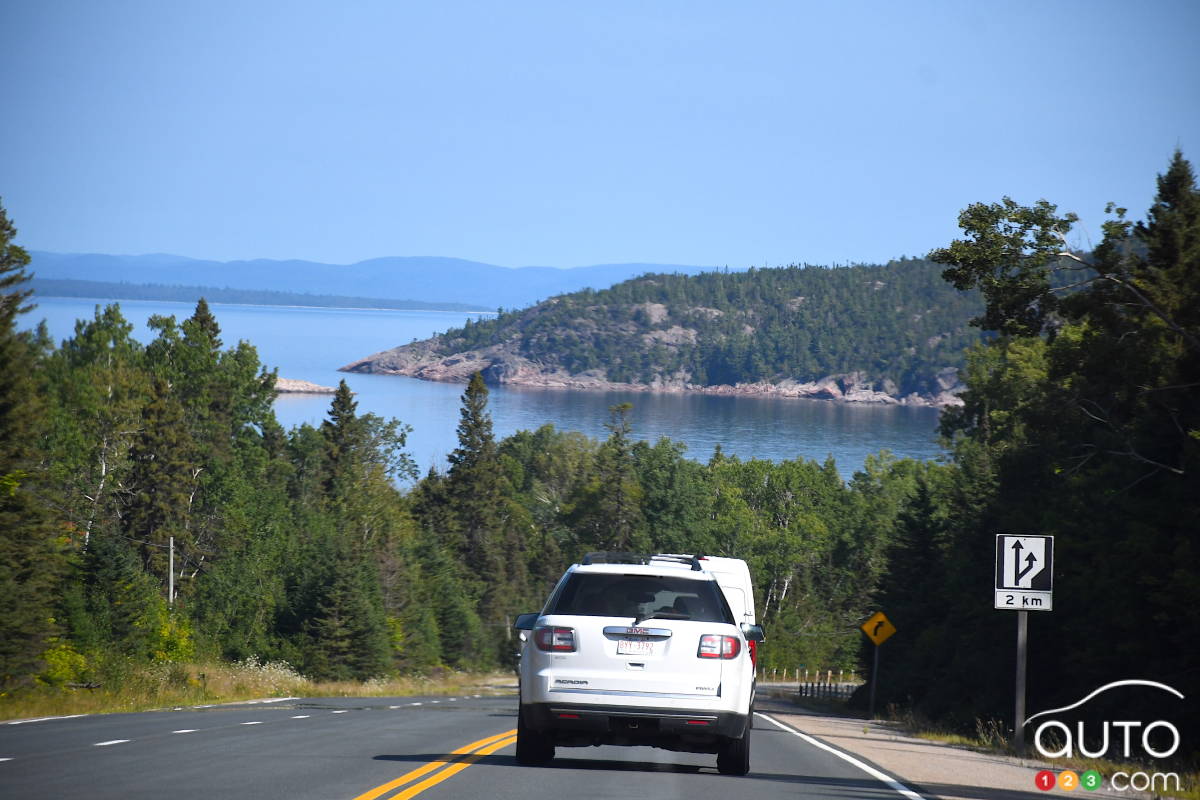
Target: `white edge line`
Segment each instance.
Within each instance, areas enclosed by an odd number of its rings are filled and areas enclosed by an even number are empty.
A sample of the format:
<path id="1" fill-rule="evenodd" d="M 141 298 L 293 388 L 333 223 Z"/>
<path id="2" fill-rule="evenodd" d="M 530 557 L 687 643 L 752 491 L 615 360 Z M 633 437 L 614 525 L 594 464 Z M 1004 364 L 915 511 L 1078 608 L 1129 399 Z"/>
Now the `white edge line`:
<path id="1" fill-rule="evenodd" d="M 100 747 L 114 745 L 124 743 L 131 741 L 126 739 L 118 739 L 116 740 L 111 740 L 102 742 L 94 743 L 93 747 L 94 746 Z"/>
<path id="2" fill-rule="evenodd" d="M 87 715 L 81 714 L 76 714 L 72 715 L 43 717 L 31 719 L 17 720 L 7 722 L 8 725 L 17 725 L 47 721 L 69 719 L 82 717 Z"/>
<path id="3" fill-rule="evenodd" d="M 909 800 L 924 800 L 923 797 L 900 783 L 894 778 L 848 754 L 841 751 L 793 728 L 763 713 L 755 712 L 755 715 L 772 723 L 783 730 L 796 736 L 816 747 L 832 754 L 860 769 L 886 785 L 890 788 Z"/>
<path id="4" fill-rule="evenodd" d="M 262 699 L 247 701 L 247 704 L 270 704 L 288 701 L 298 699 L 297 697 L 285 697 L 281 698 Z"/>

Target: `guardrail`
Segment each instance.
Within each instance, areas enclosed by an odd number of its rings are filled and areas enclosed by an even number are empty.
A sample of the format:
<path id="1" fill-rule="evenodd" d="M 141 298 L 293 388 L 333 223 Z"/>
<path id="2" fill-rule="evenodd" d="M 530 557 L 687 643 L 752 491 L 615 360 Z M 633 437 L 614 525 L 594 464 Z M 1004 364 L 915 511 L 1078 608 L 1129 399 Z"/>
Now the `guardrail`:
<path id="1" fill-rule="evenodd" d="M 863 684 L 863 680 L 852 672 L 827 670 L 823 671 L 795 670 L 773 668 L 758 670 L 758 681 L 761 688 L 781 690 L 788 693 L 794 693 L 797 698 L 823 699 L 843 702 L 848 701 L 855 691 Z"/>

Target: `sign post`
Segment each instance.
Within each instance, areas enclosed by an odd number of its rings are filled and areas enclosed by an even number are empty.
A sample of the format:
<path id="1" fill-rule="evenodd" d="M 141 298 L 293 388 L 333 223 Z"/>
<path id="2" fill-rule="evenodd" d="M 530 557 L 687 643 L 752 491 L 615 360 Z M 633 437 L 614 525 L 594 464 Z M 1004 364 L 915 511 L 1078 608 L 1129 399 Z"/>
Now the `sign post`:
<path id="1" fill-rule="evenodd" d="M 1018 611 L 1014 727 L 1014 748 L 1018 755 L 1024 755 L 1025 741 L 1024 731 L 1027 663 L 1028 611 L 1049 611 L 1053 609 L 1052 575 L 1054 538 L 1050 536 L 997 534 L 995 554 L 995 609 Z"/>
<path id="2" fill-rule="evenodd" d="M 874 644 L 875 648 L 870 683 L 869 718 L 874 719 L 876 689 L 878 682 L 880 645 L 897 631 L 894 626 L 882 611 L 878 611 L 859 627 Z"/>

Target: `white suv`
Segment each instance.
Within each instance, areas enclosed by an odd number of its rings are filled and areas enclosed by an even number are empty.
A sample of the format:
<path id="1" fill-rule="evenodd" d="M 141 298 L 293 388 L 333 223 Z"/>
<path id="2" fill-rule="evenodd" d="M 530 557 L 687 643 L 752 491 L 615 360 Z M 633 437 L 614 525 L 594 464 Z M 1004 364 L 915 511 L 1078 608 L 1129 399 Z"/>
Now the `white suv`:
<path id="1" fill-rule="evenodd" d="M 749 735 L 756 680 L 748 643 L 764 640 L 762 628 L 746 620 L 743 607 L 735 617 L 717 575 L 705 568 L 705 559 L 695 556 L 594 553 L 566 570 L 540 614 L 522 614 L 514 626 L 522 632 L 517 758 L 521 764 L 544 764 L 554 756 L 555 746 L 648 745 L 676 751 L 716 753 L 719 772 L 742 775 L 749 771 Z M 747 569 L 743 591 L 751 598 Z"/>

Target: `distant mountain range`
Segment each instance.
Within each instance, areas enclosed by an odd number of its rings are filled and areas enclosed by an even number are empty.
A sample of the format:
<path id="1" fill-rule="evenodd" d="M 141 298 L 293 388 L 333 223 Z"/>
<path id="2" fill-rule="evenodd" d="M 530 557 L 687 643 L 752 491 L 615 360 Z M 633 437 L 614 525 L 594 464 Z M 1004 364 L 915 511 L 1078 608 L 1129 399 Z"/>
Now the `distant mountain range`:
<path id="1" fill-rule="evenodd" d="M 573 268 L 535 267 L 511 268 L 459 259 L 438 257 L 386 257 L 342 265 L 295 260 L 206 261 L 165 254 L 130 256 L 94 254 L 68 254 L 32 251 L 30 270 L 36 279 L 44 281 L 42 292 L 67 291 L 69 287 L 56 281 L 83 281 L 104 284 L 109 296 L 134 299 L 146 296 L 144 292 L 130 296 L 131 289 L 122 290 L 120 284 L 165 287 L 202 287 L 279 292 L 289 295 L 320 295 L 414 301 L 423 305 L 448 308 L 468 306 L 487 309 L 524 307 L 556 295 L 586 289 L 601 289 L 645 273 L 675 273 L 693 275 L 716 269 L 702 266 L 633 263 L 596 265 Z"/>

